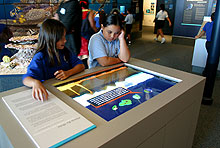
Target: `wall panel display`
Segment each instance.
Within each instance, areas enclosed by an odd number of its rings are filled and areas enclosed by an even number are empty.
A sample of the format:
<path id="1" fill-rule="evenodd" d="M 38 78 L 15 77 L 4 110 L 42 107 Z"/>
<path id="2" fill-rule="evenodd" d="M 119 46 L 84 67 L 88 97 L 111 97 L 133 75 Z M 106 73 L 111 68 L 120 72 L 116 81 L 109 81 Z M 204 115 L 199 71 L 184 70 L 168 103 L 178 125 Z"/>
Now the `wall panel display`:
<path id="1" fill-rule="evenodd" d="M 143 7 L 144 11 L 143 9 L 144 14 L 144 18 L 143 23 L 144 26 L 154 26 L 154 22 L 153 22 L 155 18 L 156 12 L 156 0 L 149 0 L 151 1 L 145 0 L 144 3 Z"/>
<path id="2" fill-rule="evenodd" d="M 208 7 L 208 0 L 185 0 L 184 5 L 184 11 L 183 16 L 182 25 L 187 24 L 198 24 L 200 25 L 202 23 L 204 15 L 207 13 Z"/>
<path id="3" fill-rule="evenodd" d="M 9 27 L 14 36 L 19 36 L 30 35 L 28 31 L 32 28 L 32 34 L 36 34 L 40 28 L 36 26 L 41 23 L 44 19 L 49 18 L 55 13 L 58 5 L 58 0 L 3 0 L 3 2 L 0 6 L 0 24 L 3 24 Z"/>
<path id="4" fill-rule="evenodd" d="M 51 18 L 56 11 L 58 4 L 58 0 L 1 0 L 0 7 L 0 63 L 0 75 L 7 75 L 22 74 L 26 73 L 27 66 L 28 66 L 36 50 L 37 44 L 36 44 L 38 36 L 40 24 L 47 18 Z M 7 61 L 3 61 L 3 57 L 10 59 Z"/>
<path id="5" fill-rule="evenodd" d="M 174 1 L 172 0 L 166 0 L 164 1 L 165 5 L 165 9 L 168 11 L 172 10 L 174 7 Z"/>

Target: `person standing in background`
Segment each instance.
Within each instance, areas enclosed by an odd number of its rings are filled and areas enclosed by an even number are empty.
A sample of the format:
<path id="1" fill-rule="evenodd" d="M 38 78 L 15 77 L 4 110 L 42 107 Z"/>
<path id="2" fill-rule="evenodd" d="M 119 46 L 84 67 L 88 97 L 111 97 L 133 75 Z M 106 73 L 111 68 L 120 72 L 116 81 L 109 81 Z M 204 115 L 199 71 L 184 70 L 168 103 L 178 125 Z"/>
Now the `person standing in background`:
<path id="1" fill-rule="evenodd" d="M 87 60 L 89 56 L 88 46 L 89 40 L 92 34 L 96 33 L 97 31 L 96 24 L 94 19 L 95 15 L 95 11 L 88 9 L 89 5 L 88 1 L 83 0 L 79 2 L 82 10 L 82 19 L 83 23 L 81 23 L 85 26 L 81 26 L 81 44 L 80 53 L 78 54 L 78 58 L 82 60 L 86 68 L 88 68 Z M 89 23 L 90 24 L 85 24 L 85 23 Z M 86 26 L 88 27 L 83 27 Z M 84 22 L 85 21 L 87 22 Z"/>
<path id="2" fill-rule="evenodd" d="M 126 16 L 124 21 L 125 21 L 126 26 L 126 30 L 127 38 L 126 38 L 128 42 L 128 45 L 131 45 L 131 34 L 132 24 L 134 21 L 133 15 L 131 14 L 131 10 L 130 7 L 127 11 L 128 15 Z"/>
<path id="3" fill-rule="evenodd" d="M 165 5 L 163 4 L 160 5 L 160 10 L 157 14 L 155 19 L 156 21 L 155 20 L 155 25 L 157 29 L 157 33 L 156 38 L 153 39 L 156 41 L 158 41 L 159 34 L 161 36 L 162 40 L 161 39 L 161 44 L 165 43 L 166 39 L 165 41 L 164 35 L 162 29 L 163 28 L 165 23 L 165 19 L 167 19 L 169 23 L 170 28 L 172 24 L 171 23 L 170 19 L 169 19 L 167 11 L 165 11 Z"/>
<path id="4" fill-rule="evenodd" d="M 210 53 L 211 43 L 211 37 L 212 33 L 213 23 L 215 17 L 215 13 L 212 13 L 211 16 L 211 22 L 207 22 L 203 28 L 203 29 L 200 33 L 199 35 L 195 36 L 195 39 L 197 39 L 201 37 L 206 34 L 206 40 L 207 40 L 205 45 L 206 47 L 207 52 L 208 54 Z M 202 76 L 206 76 L 207 69 L 206 65 L 204 69 L 204 70 L 202 74 L 204 75 Z"/>
<path id="5" fill-rule="evenodd" d="M 58 9 L 56 13 L 54 18 L 61 21 L 64 25 L 65 26 L 67 31 L 66 35 L 66 39 L 67 41 L 65 45 L 71 52 L 77 56 L 79 54 L 81 46 L 81 33 L 82 11 L 79 3 L 78 0 L 63 0 L 60 4 Z"/>
<path id="6" fill-rule="evenodd" d="M 119 15 L 119 17 L 122 23 L 123 23 L 123 22 L 125 18 L 125 16 L 122 12 L 121 14 L 118 8 L 113 8 L 110 13 L 111 14 Z"/>

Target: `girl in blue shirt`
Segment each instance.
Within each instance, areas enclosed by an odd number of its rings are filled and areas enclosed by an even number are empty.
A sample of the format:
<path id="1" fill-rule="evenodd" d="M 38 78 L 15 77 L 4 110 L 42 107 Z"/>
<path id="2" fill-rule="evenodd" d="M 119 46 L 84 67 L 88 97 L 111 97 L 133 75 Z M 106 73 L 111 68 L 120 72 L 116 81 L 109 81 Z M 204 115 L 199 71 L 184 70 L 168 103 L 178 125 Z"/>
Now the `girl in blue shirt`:
<path id="1" fill-rule="evenodd" d="M 123 62 L 127 62 L 130 58 L 130 52 L 127 45 L 124 37 L 125 33 L 123 29 L 122 28 L 122 23 L 118 15 L 112 14 L 110 14 L 103 22 L 101 25 L 101 30 L 90 38 L 88 49 L 89 49 L 89 68 L 92 68 L 98 66 L 107 66 Z"/>
<path id="2" fill-rule="evenodd" d="M 60 80 L 63 80 L 74 74 L 78 73 L 84 70 L 84 66 L 81 60 L 80 60 L 75 56 L 64 46 L 66 41 L 65 37 L 66 33 L 66 30 L 63 24 L 59 21 L 52 19 L 48 19 L 42 23 L 40 30 L 38 41 L 38 45 L 37 50 L 30 64 L 27 69 L 27 73 L 23 77 L 23 84 L 29 87 L 32 87 L 32 94 L 33 98 L 39 100 L 43 101 L 48 99 L 48 94 L 45 88 L 42 83 L 44 81 L 52 78 L 56 78 Z"/>
<path id="3" fill-rule="evenodd" d="M 214 21 L 213 23 L 215 16 L 215 12 L 211 14 L 211 22 L 207 22 L 203 28 L 203 29 L 200 33 L 199 35 L 195 36 L 195 39 L 197 39 L 201 37 L 206 34 L 206 40 L 207 38 L 206 44 L 205 44 L 208 55 L 210 53 L 211 45 L 211 37 L 213 25 Z M 205 76 L 206 76 L 207 72 L 207 63 L 203 71 L 202 75 Z"/>

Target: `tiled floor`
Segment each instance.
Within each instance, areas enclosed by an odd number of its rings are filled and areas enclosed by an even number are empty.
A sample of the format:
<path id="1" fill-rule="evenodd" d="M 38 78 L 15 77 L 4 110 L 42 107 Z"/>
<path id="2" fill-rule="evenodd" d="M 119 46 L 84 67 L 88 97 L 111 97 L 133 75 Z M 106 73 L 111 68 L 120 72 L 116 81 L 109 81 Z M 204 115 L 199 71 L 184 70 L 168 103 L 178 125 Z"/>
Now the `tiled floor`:
<path id="1" fill-rule="evenodd" d="M 131 53 L 132 57 L 169 67 L 188 72 L 193 73 L 191 64 L 192 62 L 193 46 L 188 46 L 173 44 L 171 42 L 172 36 L 166 36 L 166 44 L 160 44 L 160 42 L 156 42 L 153 40 L 155 36 L 153 33 L 153 27 L 143 27 L 143 31 L 142 38 L 133 41 L 131 46 L 129 46 Z M 220 77 L 217 77 L 215 81 L 214 91 L 212 97 L 214 100 L 212 105 L 210 106 L 205 105 L 201 105 L 200 113 L 196 131 L 193 146 L 193 148 L 220 148 L 220 90 Z"/>

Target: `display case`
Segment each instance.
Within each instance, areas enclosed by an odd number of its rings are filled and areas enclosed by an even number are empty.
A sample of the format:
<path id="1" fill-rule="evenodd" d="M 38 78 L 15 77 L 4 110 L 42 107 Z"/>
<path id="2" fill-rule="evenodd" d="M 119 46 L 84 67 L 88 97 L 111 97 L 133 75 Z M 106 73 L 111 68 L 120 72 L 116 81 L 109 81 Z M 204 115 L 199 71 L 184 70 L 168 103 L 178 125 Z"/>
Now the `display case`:
<path id="1" fill-rule="evenodd" d="M 22 74 L 26 73 L 27 66 L 28 66 L 36 50 L 37 46 L 37 42 L 39 30 L 39 27 L 43 20 L 47 18 L 51 18 L 56 11 L 58 4 L 58 0 L 2 0 L 0 3 L 0 24 L 1 29 L 0 36 L 1 43 L 0 52 L 1 52 L 0 61 L 1 62 L 0 67 L 1 70 L 0 75 Z"/>
<path id="2" fill-rule="evenodd" d="M 6 24 L 10 29 L 13 33 L 13 36 L 20 36 L 36 34 L 37 33 L 39 29 L 38 24 L 42 22 L 43 20 L 52 16 L 56 11 L 58 4 L 58 0 L 4 0 L 0 3 L 1 11 L 0 20 L 0 24 Z"/>

